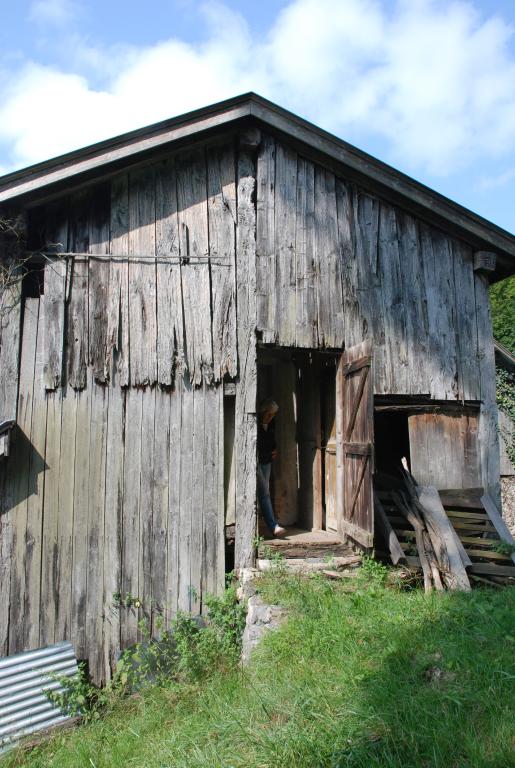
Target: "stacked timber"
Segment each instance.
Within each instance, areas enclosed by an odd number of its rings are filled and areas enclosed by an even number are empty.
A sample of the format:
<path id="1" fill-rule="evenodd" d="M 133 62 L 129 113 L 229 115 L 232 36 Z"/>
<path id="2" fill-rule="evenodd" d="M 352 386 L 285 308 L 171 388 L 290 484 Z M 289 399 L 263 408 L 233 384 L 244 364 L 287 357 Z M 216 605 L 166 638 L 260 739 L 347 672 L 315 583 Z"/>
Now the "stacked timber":
<path id="1" fill-rule="evenodd" d="M 375 500 L 376 529 L 382 537 L 387 555 L 393 564 L 403 564 L 422 572 L 426 591 L 444 589 L 469 591 L 473 582 L 498 586 L 505 583 L 515 583 L 515 542 L 490 497 L 484 494 L 482 489 L 467 489 L 440 491 L 430 486 L 418 486 L 408 472 L 401 469 L 398 476 L 377 475 L 376 479 Z"/>

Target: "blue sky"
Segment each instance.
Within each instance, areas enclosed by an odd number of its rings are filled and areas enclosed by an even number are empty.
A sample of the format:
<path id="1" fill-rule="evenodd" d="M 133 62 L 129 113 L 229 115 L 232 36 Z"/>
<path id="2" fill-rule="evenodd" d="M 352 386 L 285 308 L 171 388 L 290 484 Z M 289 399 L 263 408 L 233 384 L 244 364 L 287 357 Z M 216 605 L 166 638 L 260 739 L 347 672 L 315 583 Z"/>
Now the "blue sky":
<path id="1" fill-rule="evenodd" d="M 241 2 L 234 0 L 146 0 L 137 4 L 111 0 L 29 0 L 16 4 L 1 0 L 0 51 L 0 174 L 251 89 L 340 136 L 514 233 L 515 229 L 515 3 L 507 0 L 305 0 Z"/>

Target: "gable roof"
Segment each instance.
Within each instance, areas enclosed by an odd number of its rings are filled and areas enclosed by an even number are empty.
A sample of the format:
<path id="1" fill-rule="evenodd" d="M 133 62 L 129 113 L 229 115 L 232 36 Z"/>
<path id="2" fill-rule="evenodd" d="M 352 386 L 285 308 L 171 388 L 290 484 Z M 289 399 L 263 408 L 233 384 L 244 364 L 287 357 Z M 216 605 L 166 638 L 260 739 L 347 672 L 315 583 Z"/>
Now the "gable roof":
<path id="1" fill-rule="evenodd" d="M 515 236 L 388 165 L 277 105 L 253 93 L 247 93 L 119 136 L 0 177 L 0 203 L 15 202 L 26 205 L 33 205 L 43 198 L 60 194 L 71 187 L 77 187 L 113 173 L 126 166 L 143 162 L 166 149 L 188 143 L 253 122 L 298 144 L 301 151 L 371 191 L 453 235 L 460 237 L 478 249 L 495 251 L 498 255 L 495 279 L 500 279 L 515 272 Z"/>

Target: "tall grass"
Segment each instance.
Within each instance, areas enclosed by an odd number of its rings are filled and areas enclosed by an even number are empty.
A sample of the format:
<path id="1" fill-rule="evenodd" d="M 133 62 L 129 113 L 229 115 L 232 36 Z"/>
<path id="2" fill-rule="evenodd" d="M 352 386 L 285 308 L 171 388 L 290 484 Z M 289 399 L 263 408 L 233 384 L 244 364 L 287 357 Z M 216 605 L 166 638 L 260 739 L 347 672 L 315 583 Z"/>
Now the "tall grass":
<path id="1" fill-rule="evenodd" d="M 403 592 L 385 587 L 381 574 L 372 571 L 353 587 L 273 572 L 262 581 L 260 588 L 266 599 L 286 605 L 290 618 L 278 632 L 268 635 L 246 670 L 221 668 L 195 682 L 184 681 L 150 688 L 137 697 L 117 702 L 100 720 L 63 735 L 28 755 L 10 755 L 1 766 L 112 768 L 118 766 L 153 768 L 286 768 L 372 768 L 508 768 L 515 765 L 514 751 L 515 739 L 514 697 L 515 603 L 513 590 L 477 590 L 470 594 Z"/>

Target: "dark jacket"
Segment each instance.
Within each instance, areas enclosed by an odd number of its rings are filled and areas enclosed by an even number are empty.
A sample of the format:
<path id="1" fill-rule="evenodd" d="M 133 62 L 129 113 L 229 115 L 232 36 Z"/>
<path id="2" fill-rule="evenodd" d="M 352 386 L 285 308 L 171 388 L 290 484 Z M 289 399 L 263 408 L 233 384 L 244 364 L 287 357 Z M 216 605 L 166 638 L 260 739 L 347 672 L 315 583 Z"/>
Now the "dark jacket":
<path id="1" fill-rule="evenodd" d="M 258 462 L 261 464 L 267 464 L 272 462 L 272 451 L 276 450 L 275 427 L 274 419 L 268 425 L 266 431 L 261 423 L 258 424 L 257 446 L 258 450 Z"/>

